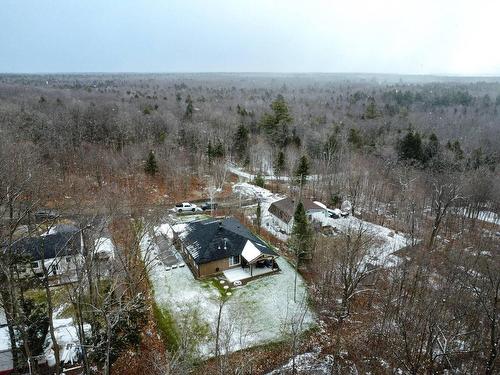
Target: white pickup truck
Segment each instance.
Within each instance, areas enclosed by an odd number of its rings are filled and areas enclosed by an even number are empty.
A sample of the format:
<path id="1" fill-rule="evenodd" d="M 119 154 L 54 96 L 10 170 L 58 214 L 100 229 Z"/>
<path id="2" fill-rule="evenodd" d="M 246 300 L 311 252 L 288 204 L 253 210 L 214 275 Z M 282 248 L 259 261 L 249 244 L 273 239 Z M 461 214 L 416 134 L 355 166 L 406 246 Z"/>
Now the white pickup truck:
<path id="1" fill-rule="evenodd" d="M 176 205 L 173 209 L 174 211 L 179 213 L 186 212 L 202 212 L 203 210 L 195 204 L 184 202 L 185 203 L 176 204 Z"/>

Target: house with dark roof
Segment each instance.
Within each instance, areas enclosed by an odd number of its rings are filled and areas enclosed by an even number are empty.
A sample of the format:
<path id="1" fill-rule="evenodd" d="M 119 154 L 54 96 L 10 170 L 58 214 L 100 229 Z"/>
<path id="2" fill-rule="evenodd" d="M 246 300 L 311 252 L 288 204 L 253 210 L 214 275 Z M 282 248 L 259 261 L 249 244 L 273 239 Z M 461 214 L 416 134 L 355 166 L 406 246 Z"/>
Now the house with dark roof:
<path id="1" fill-rule="evenodd" d="M 271 215 L 273 225 L 279 228 L 285 233 L 290 234 L 293 228 L 294 214 L 298 203 L 299 202 L 287 196 L 286 198 L 273 202 L 270 206 L 268 211 Z M 302 201 L 309 221 L 312 221 L 315 215 L 322 214 L 326 214 L 326 209 L 309 199 L 304 198 Z"/>
<path id="2" fill-rule="evenodd" d="M 191 222 L 184 227 L 182 232 L 176 234 L 181 252 L 196 278 L 201 278 L 233 270 L 232 276 L 239 275 L 238 280 L 254 277 L 261 274 L 279 271 L 279 267 L 275 261 L 278 256 L 270 246 L 253 234 L 235 218 L 230 217 L 221 219 L 210 218 Z"/>
<path id="3" fill-rule="evenodd" d="M 71 281 L 83 259 L 83 241 L 81 232 L 78 228 L 66 225 L 52 228 L 49 232 L 39 236 L 22 238 L 16 241 L 8 248 L 3 250 L 15 252 L 16 255 L 25 259 L 31 263 L 29 267 L 22 266 L 27 271 L 32 270 L 35 275 L 40 276 L 44 275 L 44 267 L 51 278 L 64 282 Z"/>

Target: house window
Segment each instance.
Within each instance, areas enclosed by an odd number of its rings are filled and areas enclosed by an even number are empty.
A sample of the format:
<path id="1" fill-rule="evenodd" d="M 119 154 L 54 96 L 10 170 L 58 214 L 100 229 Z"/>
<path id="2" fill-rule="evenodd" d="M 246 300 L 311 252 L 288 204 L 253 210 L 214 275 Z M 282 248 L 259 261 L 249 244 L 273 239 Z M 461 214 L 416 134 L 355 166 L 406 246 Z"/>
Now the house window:
<path id="1" fill-rule="evenodd" d="M 232 266 L 240 264 L 240 256 L 238 255 L 234 256 L 231 256 L 229 259 L 229 265 Z"/>
<path id="2" fill-rule="evenodd" d="M 39 265 L 38 261 L 34 262 L 32 262 L 32 268 L 36 269 L 37 267 L 38 269 Z"/>

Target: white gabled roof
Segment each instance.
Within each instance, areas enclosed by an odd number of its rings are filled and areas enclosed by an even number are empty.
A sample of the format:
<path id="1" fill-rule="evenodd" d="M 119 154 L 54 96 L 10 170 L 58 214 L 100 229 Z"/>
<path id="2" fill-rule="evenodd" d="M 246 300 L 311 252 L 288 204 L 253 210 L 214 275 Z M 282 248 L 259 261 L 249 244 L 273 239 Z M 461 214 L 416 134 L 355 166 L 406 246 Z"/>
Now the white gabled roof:
<path id="1" fill-rule="evenodd" d="M 249 240 L 248 239 L 244 247 L 241 255 L 248 261 L 246 262 L 251 262 L 256 259 L 262 254 L 260 250 Z"/>
<path id="2" fill-rule="evenodd" d="M 322 203 L 318 201 L 314 201 L 312 202 L 321 208 L 326 209 L 327 209 L 327 206 Z"/>
<path id="3" fill-rule="evenodd" d="M 108 256 L 110 258 L 114 258 L 115 251 L 115 247 L 111 239 L 106 237 L 100 237 L 95 243 L 95 250 L 96 254 L 104 256 Z"/>

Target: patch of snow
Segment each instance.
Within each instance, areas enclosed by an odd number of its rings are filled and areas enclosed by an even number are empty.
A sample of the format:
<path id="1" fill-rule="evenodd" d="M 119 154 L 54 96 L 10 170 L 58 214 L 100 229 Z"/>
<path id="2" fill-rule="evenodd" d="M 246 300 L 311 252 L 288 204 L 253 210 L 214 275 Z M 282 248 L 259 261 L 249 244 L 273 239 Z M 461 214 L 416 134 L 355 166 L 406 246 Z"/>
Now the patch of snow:
<path id="1" fill-rule="evenodd" d="M 332 373 L 334 360 L 332 355 L 328 355 L 322 358 L 321 359 L 318 351 L 314 352 L 311 352 L 300 354 L 295 357 L 295 370 L 297 374 L 303 374 L 328 375 Z M 290 373 L 293 371 L 293 359 L 291 359 L 286 364 L 266 374 L 269 375 L 278 375 Z"/>
<path id="2" fill-rule="evenodd" d="M 187 229 L 188 225 L 187 223 L 177 223 L 172 226 L 173 231 L 178 234 L 178 235 L 180 238 L 184 238 L 187 236 L 188 232 L 186 229 Z"/>
<path id="3" fill-rule="evenodd" d="M 238 166 L 234 164 L 228 163 L 226 166 L 226 170 L 244 179 L 249 180 L 254 180 L 257 176 L 256 174 L 252 174 L 244 171 Z M 277 176 L 273 174 L 267 174 L 269 175 L 262 174 L 261 176 L 264 180 L 269 181 L 276 180 L 285 181 L 289 181 L 293 178 L 286 176 Z M 320 176 L 316 175 L 310 175 L 306 177 L 308 181 L 318 180 Z"/>
<path id="4" fill-rule="evenodd" d="M 459 209 L 458 214 L 459 214 L 465 217 L 472 218 L 477 218 L 477 220 L 483 221 L 495 224 L 500 224 L 500 215 L 494 212 L 485 210 L 474 213 L 470 213 L 468 209 L 466 208 L 461 208 L 463 209 Z"/>
<path id="5" fill-rule="evenodd" d="M 238 183 L 233 186 L 233 191 L 244 196 L 250 197 L 257 198 L 262 201 L 266 201 L 271 200 L 271 202 L 284 198 L 283 196 L 276 194 L 271 193 L 269 190 L 249 183 Z"/>
<path id="6" fill-rule="evenodd" d="M 285 196 L 271 193 L 269 190 L 247 183 L 238 183 L 233 186 L 233 191 L 247 197 L 259 198 L 261 205 L 261 221 L 262 227 L 266 229 L 270 233 L 277 238 L 284 241 L 287 239 L 286 235 L 280 232 L 279 228 L 276 228 L 273 223 L 272 216 L 269 212 L 269 208 L 272 203 L 281 199 L 285 198 Z"/>
<path id="7" fill-rule="evenodd" d="M 60 358 L 63 363 L 68 364 L 73 364 L 78 361 L 81 353 L 80 343 L 77 331 L 77 327 L 74 325 L 72 317 L 67 319 L 54 319 L 53 322 L 56 340 L 60 348 Z M 45 340 L 45 347 L 44 352 L 49 366 L 54 366 L 56 361 L 54 353 L 52 340 L 49 333 L 48 333 Z M 84 332 L 90 332 L 90 324 L 84 324 Z"/>
<path id="8" fill-rule="evenodd" d="M 174 232 L 172 227 L 169 223 L 165 223 L 155 228 L 155 234 L 158 235 L 164 235 L 168 237 L 166 238 L 173 239 L 174 235 Z"/>
<path id="9" fill-rule="evenodd" d="M 7 324 L 7 320 L 5 314 L 5 312 L 2 306 L 0 306 L 0 326 Z"/>
<path id="10" fill-rule="evenodd" d="M 345 212 L 350 212 L 352 209 L 352 205 L 350 201 L 348 200 L 344 200 L 341 206 L 341 210 Z"/>
<path id="11" fill-rule="evenodd" d="M 53 318 L 58 318 L 62 313 L 69 305 L 69 303 L 67 302 L 62 304 L 54 311 L 53 316 L 55 317 Z"/>
<path id="12" fill-rule="evenodd" d="M 370 234 L 376 237 L 379 243 L 373 247 L 369 261 L 374 264 L 381 264 L 387 261 L 391 262 L 396 260 L 391 258 L 391 254 L 400 249 L 408 245 L 409 241 L 407 237 L 388 228 L 362 220 L 352 216 L 350 216 L 343 218 L 333 219 L 321 213 L 319 214 L 313 214 L 313 220 L 321 223 L 322 226 L 326 226 L 334 228 L 337 232 L 344 232 L 351 229 L 359 228 L 361 225 Z"/>
<path id="13" fill-rule="evenodd" d="M 7 326 L 2 326 L 4 327 L 0 327 L 0 352 L 10 350 L 11 347 L 10 342 L 10 338 L 8 328 Z"/>

